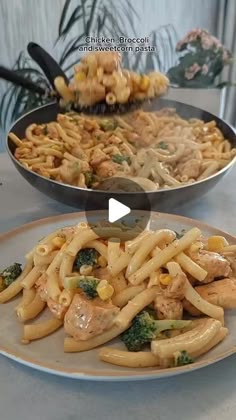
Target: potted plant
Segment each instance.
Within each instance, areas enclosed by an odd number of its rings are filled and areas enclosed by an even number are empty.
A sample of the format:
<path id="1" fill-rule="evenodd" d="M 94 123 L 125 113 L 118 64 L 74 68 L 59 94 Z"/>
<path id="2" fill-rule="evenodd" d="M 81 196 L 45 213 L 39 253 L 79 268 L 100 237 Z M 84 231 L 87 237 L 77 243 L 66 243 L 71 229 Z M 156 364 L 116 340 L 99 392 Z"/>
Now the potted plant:
<path id="1" fill-rule="evenodd" d="M 217 38 L 213 36 L 205 29 L 194 29 L 187 33 L 182 40 L 179 41 L 176 46 L 176 51 L 178 55 L 178 60 L 177 64 L 169 69 L 167 73 L 171 83 L 167 98 L 172 99 L 202 108 L 222 117 L 224 110 L 225 87 L 231 83 L 223 82 L 219 83 L 219 78 L 225 66 L 232 62 L 232 55 L 228 49 L 225 48 Z"/>

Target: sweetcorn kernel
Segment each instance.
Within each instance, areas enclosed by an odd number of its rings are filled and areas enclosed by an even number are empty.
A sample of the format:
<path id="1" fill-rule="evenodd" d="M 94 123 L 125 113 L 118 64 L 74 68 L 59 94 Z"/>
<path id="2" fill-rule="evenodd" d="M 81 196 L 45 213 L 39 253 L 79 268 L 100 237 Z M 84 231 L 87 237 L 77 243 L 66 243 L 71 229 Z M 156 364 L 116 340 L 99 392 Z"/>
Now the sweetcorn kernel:
<path id="1" fill-rule="evenodd" d="M 211 251 L 218 251 L 222 249 L 223 248 L 229 244 L 223 236 L 219 236 L 215 235 L 208 238 L 208 250 Z"/>
<path id="2" fill-rule="evenodd" d="M 109 284 L 107 280 L 101 280 L 98 285 L 96 290 L 101 300 L 107 300 L 111 298 L 114 292 L 114 288 Z"/>
<path id="3" fill-rule="evenodd" d="M 163 285 L 167 285 L 172 281 L 172 277 L 168 274 L 160 274 L 159 279 L 160 283 Z"/>
<path id="4" fill-rule="evenodd" d="M 97 72 L 97 76 L 98 82 L 100 82 L 101 84 L 104 74 L 104 69 L 102 67 L 98 67 Z"/>
<path id="5" fill-rule="evenodd" d="M 149 76 L 143 75 L 142 74 L 140 82 L 139 87 L 141 91 L 145 91 L 149 88 L 150 82 L 149 78 L 147 77 Z"/>
<path id="6" fill-rule="evenodd" d="M 55 247 L 59 248 L 63 247 L 62 246 L 65 242 L 65 238 L 57 236 L 56 237 L 52 239 L 52 242 Z"/>
<path id="7" fill-rule="evenodd" d="M 78 81 L 84 81 L 86 78 L 86 74 L 84 72 L 80 71 L 76 73 L 75 74 L 75 80 Z"/>

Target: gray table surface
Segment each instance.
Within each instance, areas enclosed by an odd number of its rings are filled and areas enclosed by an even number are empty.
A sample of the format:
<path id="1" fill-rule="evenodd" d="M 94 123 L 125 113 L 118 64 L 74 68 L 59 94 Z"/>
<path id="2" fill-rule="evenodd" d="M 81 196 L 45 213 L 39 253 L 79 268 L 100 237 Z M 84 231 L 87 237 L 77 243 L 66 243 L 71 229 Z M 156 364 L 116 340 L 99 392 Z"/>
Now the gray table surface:
<path id="1" fill-rule="evenodd" d="M 231 420 L 236 418 L 236 355 L 231 357 L 210 367 L 191 373 L 172 378 L 145 382 L 115 383 L 100 383 L 71 380 L 37 372 L 0 356 L 0 420 L 64 420 L 91 419 L 102 420 L 106 419 L 119 420 L 139 419 L 158 420 L 214 420 Z M 33 220 L 53 215 L 75 211 L 73 208 L 60 204 L 46 197 L 35 190 L 17 173 L 6 154 L 1 154 L 0 159 L 0 224 L 0 231 L 5 231 Z M 236 198 L 234 187 L 236 180 L 236 166 L 208 195 L 196 202 L 173 210 L 172 212 L 199 219 L 236 235 L 235 214 Z"/>

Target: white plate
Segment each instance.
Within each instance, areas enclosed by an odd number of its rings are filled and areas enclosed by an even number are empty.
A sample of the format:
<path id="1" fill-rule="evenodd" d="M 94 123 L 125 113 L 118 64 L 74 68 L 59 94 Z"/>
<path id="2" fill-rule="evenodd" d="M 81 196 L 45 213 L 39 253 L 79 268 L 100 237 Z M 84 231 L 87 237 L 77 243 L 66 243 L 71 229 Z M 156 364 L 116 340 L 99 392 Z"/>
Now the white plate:
<path id="1" fill-rule="evenodd" d="M 236 311 L 231 310 L 226 313 L 226 325 L 229 329 L 230 333 L 225 340 L 211 351 L 197 360 L 194 364 L 176 368 L 166 369 L 149 368 L 139 369 L 122 368 L 107 364 L 98 360 L 97 349 L 82 353 L 68 354 L 63 353 L 63 341 L 64 333 L 62 329 L 50 336 L 27 345 L 21 345 L 20 340 L 22 328 L 13 311 L 19 299 L 18 297 L 11 302 L 0 306 L 0 354 L 1 354 L 20 363 L 42 371 L 70 378 L 105 381 L 139 380 L 161 378 L 195 370 L 214 363 L 227 357 L 236 352 Z M 70 225 L 86 220 L 84 213 L 75 213 L 67 215 L 58 216 L 40 220 L 23 226 L 5 234 L 0 237 L 0 267 L 4 267 L 16 261 L 24 263 L 24 254 L 42 237 L 59 227 Z M 231 244 L 236 244 L 236 239 L 228 234 L 220 231 L 195 220 L 179 216 L 157 213 L 153 213 L 151 217 L 151 229 L 163 228 L 167 227 L 177 231 L 197 226 L 207 235 L 218 234 L 224 235 Z"/>

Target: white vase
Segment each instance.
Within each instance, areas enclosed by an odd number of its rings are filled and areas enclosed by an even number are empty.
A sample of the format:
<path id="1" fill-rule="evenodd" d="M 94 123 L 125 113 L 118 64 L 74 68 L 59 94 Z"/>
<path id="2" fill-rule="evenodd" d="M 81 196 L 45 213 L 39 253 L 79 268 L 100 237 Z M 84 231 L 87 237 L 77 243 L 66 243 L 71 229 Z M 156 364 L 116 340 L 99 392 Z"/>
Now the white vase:
<path id="1" fill-rule="evenodd" d="M 197 107 L 207 111 L 223 119 L 224 110 L 225 106 L 225 99 L 226 89 L 224 88 L 221 89 L 217 88 L 187 88 L 169 87 L 168 94 L 164 96 L 166 99 L 170 99 Z"/>

